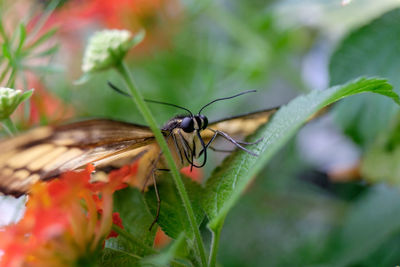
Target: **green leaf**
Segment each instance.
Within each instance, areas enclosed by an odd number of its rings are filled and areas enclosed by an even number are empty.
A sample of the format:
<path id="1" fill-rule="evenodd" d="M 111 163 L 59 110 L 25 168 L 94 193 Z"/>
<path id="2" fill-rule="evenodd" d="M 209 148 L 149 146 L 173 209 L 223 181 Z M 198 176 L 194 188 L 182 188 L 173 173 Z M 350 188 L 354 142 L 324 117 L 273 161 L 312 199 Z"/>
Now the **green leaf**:
<path id="1" fill-rule="evenodd" d="M 400 195 L 397 188 L 390 188 L 382 185 L 373 188 L 368 194 L 355 203 L 349 211 L 343 227 L 339 234 L 339 246 L 336 253 L 333 257 L 333 266 L 352 266 L 358 261 L 365 259 L 366 255 L 370 255 L 375 251 L 387 240 L 391 238 L 400 231 Z"/>
<path id="2" fill-rule="evenodd" d="M 2 46 L 2 48 L 3 56 L 9 60 L 9 62 L 12 62 L 12 56 L 7 43 L 3 43 Z"/>
<path id="3" fill-rule="evenodd" d="M 19 99 L 20 103 L 21 103 L 30 98 L 32 95 L 34 91 L 34 89 L 30 89 L 32 90 L 29 90 L 25 92 L 20 96 L 20 101 Z"/>
<path id="4" fill-rule="evenodd" d="M 122 250 L 120 250 L 113 248 L 105 248 L 102 250 L 102 254 L 99 260 L 99 266 L 116 267 L 133 266 L 137 266 L 140 258 L 136 255 L 127 252 Z"/>
<path id="5" fill-rule="evenodd" d="M 57 44 L 53 46 L 48 49 L 45 50 L 28 56 L 31 57 L 36 57 L 36 58 L 40 57 L 44 57 L 49 56 L 54 54 L 59 50 L 60 46 L 61 45 Z"/>
<path id="6" fill-rule="evenodd" d="M 400 158 L 400 117 L 398 117 L 396 123 L 389 129 L 380 135 L 376 142 L 367 150 L 361 162 L 361 173 L 363 178 L 369 182 L 373 183 L 384 182 L 395 185 L 400 185 L 400 170 L 399 166 Z"/>
<path id="7" fill-rule="evenodd" d="M 17 51 L 18 54 L 21 50 L 26 38 L 26 29 L 24 24 L 22 22 L 19 26 L 19 31 L 20 35 L 18 47 L 16 51 Z"/>
<path id="8" fill-rule="evenodd" d="M 132 48 L 136 46 L 137 45 L 142 42 L 145 37 L 146 33 L 144 29 L 141 30 L 137 33 L 136 33 L 130 42 L 130 45 L 128 45 Z"/>
<path id="9" fill-rule="evenodd" d="M 386 182 L 392 185 L 400 185 L 400 170 L 399 166 L 400 158 L 400 146 L 396 147 L 393 151 L 387 151 L 383 146 L 377 145 L 370 148 L 367 152 L 362 160 L 361 169 L 362 178 L 369 182 L 374 183 Z"/>
<path id="10" fill-rule="evenodd" d="M 63 66 L 59 65 L 38 65 L 34 66 L 28 65 L 24 65 L 23 67 L 24 69 L 38 72 L 43 73 L 41 72 L 52 73 L 59 73 L 63 72 L 64 69 Z"/>
<path id="11" fill-rule="evenodd" d="M 385 14 L 381 17 L 362 27 L 349 34 L 338 47 L 331 57 L 330 70 L 331 84 L 340 84 L 352 79 L 362 76 L 368 75 L 385 77 L 394 87 L 397 92 L 400 92 L 400 77 L 399 73 L 400 67 L 400 48 L 398 45 L 400 33 L 400 27 L 395 26 L 400 19 L 400 9 L 396 9 Z M 397 111 L 397 107 L 389 99 L 381 98 L 377 98 L 371 95 L 365 95 L 355 98 L 350 98 L 345 100 L 335 107 L 337 121 L 347 134 L 357 143 L 364 146 L 371 144 L 378 134 L 386 128 Z"/>
<path id="12" fill-rule="evenodd" d="M 1 14 L 0 15 L 0 34 L 2 38 L 3 43 L 7 44 L 9 43 L 9 39 L 6 32 L 5 31 L 3 24 L 3 20 Z"/>
<path id="13" fill-rule="evenodd" d="M 129 244 L 127 243 L 121 244 L 127 251 L 132 252 L 140 256 L 149 254 L 149 250 L 152 246 L 155 235 L 155 228 L 153 231 L 149 231 L 148 229 L 153 220 L 153 216 L 148 211 L 144 202 L 143 196 L 136 188 L 127 188 L 117 191 L 114 195 L 114 211 L 119 213 L 123 223 L 124 228 L 132 237 Z M 119 236 L 117 241 L 124 237 Z"/>
<path id="14" fill-rule="evenodd" d="M 191 234 L 191 228 L 187 217 L 186 212 L 172 179 L 168 175 L 164 175 L 157 183 L 161 200 L 160 217 L 159 215 L 158 223 L 165 233 L 173 239 L 177 239 L 182 232 L 186 231 L 187 236 Z M 204 212 L 201 208 L 201 197 L 204 189 L 197 183 L 187 178 L 182 177 L 184 182 L 185 187 L 190 198 L 197 222 L 200 223 L 204 218 Z M 155 216 L 157 207 L 157 201 L 154 187 L 151 187 L 147 193 L 146 191 L 145 198 L 146 202 L 153 216 Z"/>
<path id="15" fill-rule="evenodd" d="M 173 241 L 171 245 L 163 251 L 158 254 L 148 256 L 140 260 L 140 266 L 150 266 L 154 267 L 158 266 L 162 267 L 163 266 L 169 266 L 170 264 L 173 266 L 193 266 L 190 264 L 184 264 L 177 261 L 174 261 L 174 259 L 179 252 L 180 251 L 185 249 L 186 242 L 185 237 L 185 236 L 182 232 L 178 238 L 178 239 Z"/>
<path id="16" fill-rule="evenodd" d="M 374 78 L 367 79 L 362 78 L 344 85 L 338 86 L 322 91 L 314 91 L 306 95 L 298 97 L 285 106 L 281 107 L 272 119 L 269 124 L 262 127 L 252 139 L 252 141 L 263 137 L 262 141 L 250 149 L 260 155 L 255 157 L 242 151 L 233 154 L 226 159 L 221 166 L 215 170 L 206 184 L 205 196 L 203 198 L 203 206 L 210 220 L 209 227 L 214 230 L 218 228 L 223 222 L 226 215 L 233 206 L 238 200 L 243 191 L 256 174 L 268 161 L 298 130 L 310 117 L 322 108 L 338 100 L 348 96 L 364 92 L 372 92 L 390 96 L 395 102 L 399 103 L 399 96 L 393 93 L 391 85 L 386 82 L 386 80 Z"/>
<path id="17" fill-rule="evenodd" d="M 26 50 L 31 50 L 39 46 L 48 40 L 55 35 L 58 29 L 56 27 L 49 30 L 41 36 L 35 41 L 26 48 Z"/>
<path id="18" fill-rule="evenodd" d="M 89 81 L 92 77 L 93 75 L 90 73 L 84 73 L 79 79 L 74 81 L 73 84 L 76 85 L 80 85 L 84 84 Z"/>

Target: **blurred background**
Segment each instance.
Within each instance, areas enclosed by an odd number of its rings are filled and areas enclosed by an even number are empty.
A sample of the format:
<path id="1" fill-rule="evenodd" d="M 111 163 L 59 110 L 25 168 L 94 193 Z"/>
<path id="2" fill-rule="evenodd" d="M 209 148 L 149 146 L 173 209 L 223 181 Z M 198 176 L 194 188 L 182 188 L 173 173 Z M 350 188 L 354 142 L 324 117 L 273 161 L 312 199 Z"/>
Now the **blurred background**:
<path id="1" fill-rule="evenodd" d="M 108 28 L 128 29 L 133 32 L 146 28 L 146 39 L 128 55 L 128 64 L 145 98 L 173 103 L 186 107 L 195 112 L 211 100 L 256 88 L 257 93 L 214 104 L 204 111 L 210 121 L 285 104 L 298 95 L 344 83 L 360 76 L 378 76 L 387 78 L 399 94 L 400 76 L 400 13 L 398 0 L 323 0 L 269 0 L 219 0 L 215 1 L 173 0 L 65 0 L 61 1 L 19 0 L 2 0 L 0 5 L 2 53 L 0 60 L 2 86 L 6 86 L 4 77 L 13 75 L 14 88 L 36 90 L 31 102 L 16 113 L 13 119 L 21 131 L 39 125 L 59 123 L 84 118 L 99 117 L 144 123 L 138 111 L 130 100 L 109 89 L 107 80 L 123 88 L 123 84 L 113 70 L 97 75 L 83 85 L 75 85 L 81 74 L 82 57 L 88 38 L 97 30 Z M 327 114 L 307 124 L 263 170 L 227 218 L 223 231 L 218 260 L 224 266 L 289 266 L 333 265 L 342 266 L 393 266 L 400 263 L 400 194 L 397 188 L 400 182 L 399 111 L 391 99 L 369 94 L 349 98 L 333 106 Z M 19 217 L 21 201 L 3 197 L 0 201 L 0 225 Z M 171 107 L 151 105 L 160 126 L 179 112 Z M 25 25 L 27 45 L 18 50 L 7 49 L 7 40 L 22 38 L 21 24 Z M 222 155 L 213 154 L 203 174 L 204 182 Z M 10 63 L 16 71 L 12 74 L 6 69 Z M 30 38 L 35 45 L 29 45 Z"/>

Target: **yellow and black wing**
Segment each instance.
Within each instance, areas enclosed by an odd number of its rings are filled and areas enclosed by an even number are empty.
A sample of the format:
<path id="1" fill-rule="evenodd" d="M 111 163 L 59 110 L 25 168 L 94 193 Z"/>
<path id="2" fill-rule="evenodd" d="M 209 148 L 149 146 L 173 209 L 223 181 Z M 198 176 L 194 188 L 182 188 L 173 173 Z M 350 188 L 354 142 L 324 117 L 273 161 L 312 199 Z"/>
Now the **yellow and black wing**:
<path id="1" fill-rule="evenodd" d="M 209 128 L 223 132 L 231 136 L 238 136 L 245 137 L 255 132 L 260 126 L 265 124 L 269 121 L 271 117 L 279 108 L 273 108 L 265 110 L 246 114 L 223 119 L 211 123 L 207 126 Z M 201 134 L 202 138 L 206 141 L 211 139 L 215 132 L 205 129 Z"/>
<path id="2" fill-rule="evenodd" d="M 127 123 L 109 120 L 88 120 L 54 127 L 48 126 L 35 129 L 16 137 L 0 141 L 0 193 L 18 196 L 28 192 L 32 184 L 40 180 L 47 180 L 58 176 L 65 171 L 74 170 L 84 167 L 91 162 L 97 167 L 102 167 L 121 159 L 131 159 L 137 156 L 143 156 L 138 173 L 139 178 L 137 182 L 139 185 L 148 173 L 148 169 L 154 167 L 153 163 L 160 153 L 159 148 L 155 141 L 154 135 L 148 127 Z M 233 117 L 210 123 L 209 128 L 221 131 L 232 136 L 247 136 L 255 131 L 262 125 L 268 122 L 277 109 L 273 108 L 266 110 Z M 202 139 L 207 142 L 211 139 L 214 133 L 207 129 L 201 132 Z M 176 147 L 170 144 L 170 150 Z"/>
<path id="3" fill-rule="evenodd" d="M 31 185 L 37 181 L 49 179 L 57 176 L 63 172 L 80 168 L 89 163 L 99 166 L 122 157 L 131 157 L 141 152 L 146 145 L 154 142 L 154 135 L 148 127 L 109 120 L 90 120 L 54 127 L 40 127 L 19 136 L 1 141 L 0 146 L 0 192 L 17 196 L 28 192 Z"/>

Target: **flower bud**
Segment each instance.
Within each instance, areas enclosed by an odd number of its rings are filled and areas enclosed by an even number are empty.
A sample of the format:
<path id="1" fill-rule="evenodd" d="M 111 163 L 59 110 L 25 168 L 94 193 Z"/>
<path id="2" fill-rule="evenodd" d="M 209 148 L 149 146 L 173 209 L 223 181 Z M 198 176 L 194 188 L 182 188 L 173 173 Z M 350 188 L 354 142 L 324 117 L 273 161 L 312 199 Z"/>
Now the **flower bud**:
<path id="1" fill-rule="evenodd" d="M 91 37 L 85 51 L 83 61 L 82 68 L 83 72 L 88 73 L 102 70 L 118 65 L 131 47 L 139 43 L 144 38 L 144 31 L 139 32 L 133 39 L 131 33 L 126 30 L 104 30 L 96 33 Z"/>
<path id="2" fill-rule="evenodd" d="M 21 103 L 27 99 L 32 95 L 33 91 L 34 90 L 30 90 L 26 92 L 24 92 L 20 90 L 11 89 L 11 88 L 0 87 L 0 120 L 3 120 L 9 117 Z"/>

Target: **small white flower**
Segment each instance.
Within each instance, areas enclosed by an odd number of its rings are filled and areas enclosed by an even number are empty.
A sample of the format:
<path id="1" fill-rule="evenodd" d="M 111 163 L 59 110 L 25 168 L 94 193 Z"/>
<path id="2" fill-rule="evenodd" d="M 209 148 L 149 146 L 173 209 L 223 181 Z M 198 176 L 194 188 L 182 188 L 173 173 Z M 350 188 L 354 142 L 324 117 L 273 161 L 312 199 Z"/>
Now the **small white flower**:
<path id="1" fill-rule="evenodd" d="M 144 32 L 139 32 L 132 40 L 132 34 L 126 30 L 104 30 L 95 33 L 90 39 L 84 54 L 82 68 L 83 72 L 88 73 L 103 70 L 114 66 L 120 62 L 131 47 L 139 43 L 144 38 Z"/>
<path id="2" fill-rule="evenodd" d="M 11 88 L 0 87 L 0 120 L 3 120 L 9 117 L 21 103 L 27 99 L 32 95 L 33 91 L 34 90 L 30 90 L 26 92 L 24 92 L 20 90 L 11 89 Z"/>

